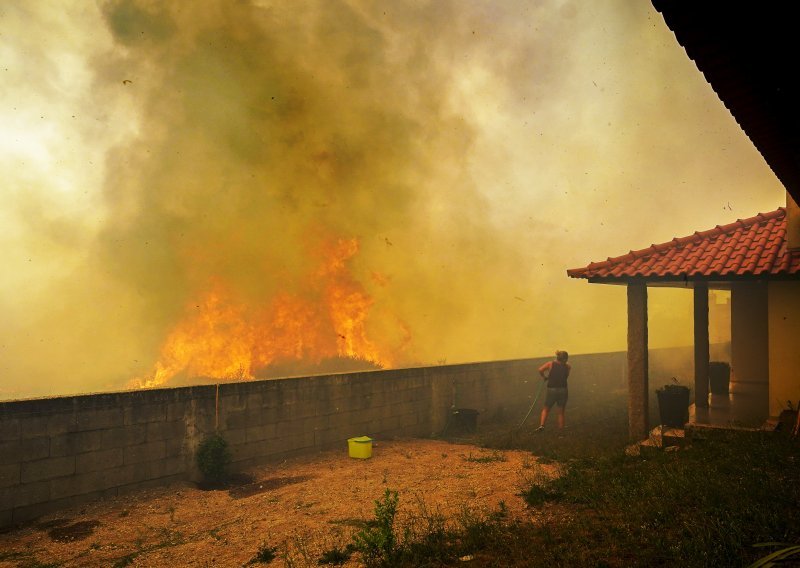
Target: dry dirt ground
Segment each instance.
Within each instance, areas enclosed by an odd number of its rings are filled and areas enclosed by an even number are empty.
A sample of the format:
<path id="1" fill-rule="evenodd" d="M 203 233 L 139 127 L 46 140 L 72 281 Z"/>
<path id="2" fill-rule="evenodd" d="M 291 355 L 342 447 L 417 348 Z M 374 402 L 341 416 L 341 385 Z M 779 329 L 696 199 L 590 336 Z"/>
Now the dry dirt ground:
<path id="1" fill-rule="evenodd" d="M 346 449 L 330 451 L 249 470 L 246 477 L 228 489 L 203 490 L 188 482 L 132 493 L 41 518 L 35 522 L 0 535 L 0 567 L 31 568 L 50 566 L 243 566 L 251 560 L 262 545 L 277 547 L 277 557 L 269 566 L 315 566 L 321 552 L 346 545 L 365 520 L 374 517 L 374 501 L 382 496 L 386 488 L 398 491 L 400 502 L 399 522 L 437 512 L 454 517 L 466 507 L 480 513 L 496 511 L 502 501 L 513 518 L 531 517 L 518 493 L 532 481 L 557 476 L 555 465 L 539 463 L 529 452 L 488 450 L 440 441 L 415 439 L 375 442 L 372 459 L 362 460 L 349 458 Z"/>

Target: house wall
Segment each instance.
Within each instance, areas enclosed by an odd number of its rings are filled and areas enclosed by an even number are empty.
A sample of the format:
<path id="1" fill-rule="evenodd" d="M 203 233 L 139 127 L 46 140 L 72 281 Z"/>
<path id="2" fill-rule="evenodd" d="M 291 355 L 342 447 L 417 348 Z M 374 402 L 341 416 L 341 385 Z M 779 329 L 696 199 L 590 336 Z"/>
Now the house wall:
<path id="1" fill-rule="evenodd" d="M 796 409 L 800 398 L 800 281 L 777 281 L 769 283 L 769 366 L 770 372 L 769 395 L 769 411 L 771 416 L 778 416 L 786 406 L 787 400 L 791 400 Z"/>
<path id="2" fill-rule="evenodd" d="M 766 282 L 737 282 L 732 285 L 731 298 L 731 341 L 732 359 L 731 363 L 733 379 L 738 383 L 758 383 L 766 385 L 770 377 L 768 330 L 768 288 Z"/>

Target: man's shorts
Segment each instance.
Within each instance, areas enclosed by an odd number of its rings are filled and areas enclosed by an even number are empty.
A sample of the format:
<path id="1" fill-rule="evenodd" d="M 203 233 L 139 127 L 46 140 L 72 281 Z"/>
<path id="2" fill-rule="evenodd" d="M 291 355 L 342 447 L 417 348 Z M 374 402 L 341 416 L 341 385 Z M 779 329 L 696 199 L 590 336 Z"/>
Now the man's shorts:
<path id="1" fill-rule="evenodd" d="M 545 407 L 551 408 L 555 404 L 563 408 L 566 405 L 568 397 L 568 392 L 567 388 L 549 388 L 548 386 L 545 402 Z"/>

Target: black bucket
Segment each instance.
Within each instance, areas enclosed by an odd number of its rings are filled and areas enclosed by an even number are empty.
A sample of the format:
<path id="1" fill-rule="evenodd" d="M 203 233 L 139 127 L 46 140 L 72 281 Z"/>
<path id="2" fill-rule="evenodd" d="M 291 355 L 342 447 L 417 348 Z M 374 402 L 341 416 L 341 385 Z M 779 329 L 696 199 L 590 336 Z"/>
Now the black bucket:
<path id="1" fill-rule="evenodd" d="M 463 408 L 454 410 L 452 415 L 453 429 L 459 432 L 470 433 L 476 432 L 477 428 L 477 419 L 479 412 L 475 409 L 469 409 Z"/>
<path id="2" fill-rule="evenodd" d="M 729 395 L 730 371 L 730 366 L 727 362 L 721 361 L 713 361 L 709 363 L 709 381 L 711 394 L 718 395 Z"/>
<path id="3" fill-rule="evenodd" d="M 677 385 L 666 385 L 656 391 L 659 409 L 660 419 L 662 425 L 676 428 L 683 428 L 688 421 L 689 417 L 690 391 L 688 387 Z"/>

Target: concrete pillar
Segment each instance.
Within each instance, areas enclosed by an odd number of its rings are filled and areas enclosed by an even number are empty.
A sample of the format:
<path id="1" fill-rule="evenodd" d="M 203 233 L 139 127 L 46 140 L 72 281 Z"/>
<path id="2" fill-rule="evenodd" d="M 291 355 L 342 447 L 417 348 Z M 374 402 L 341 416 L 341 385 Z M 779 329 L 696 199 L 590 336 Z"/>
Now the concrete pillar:
<path id="1" fill-rule="evenodd" d="M 769 376 L 768 289 L 766 282 L 750 281 L 741 281 L 732 283 L 731 312 L 731 361 L 733 377 L 739 388 L 746 384 L 758 384 L 766 386 Z"/>
<path id="2" fill-rule="evenodd" d="M 709 381 L 709 326 L 708 303 L 708 285 L 704 282 L 694 282 L 694 374 L 695 406 L 701 408 L 708 408 Z"/>
<path id="3" fill-rule="evenodd" d="M 633 441 L 638 441 L 646 439 L 649 432 L 648 397 L 648 337 L 647 314 L 647 289 L 645 284 L 630 282 L 627 287 L 628 337 L 628 392 L 629 437 Z"/>

